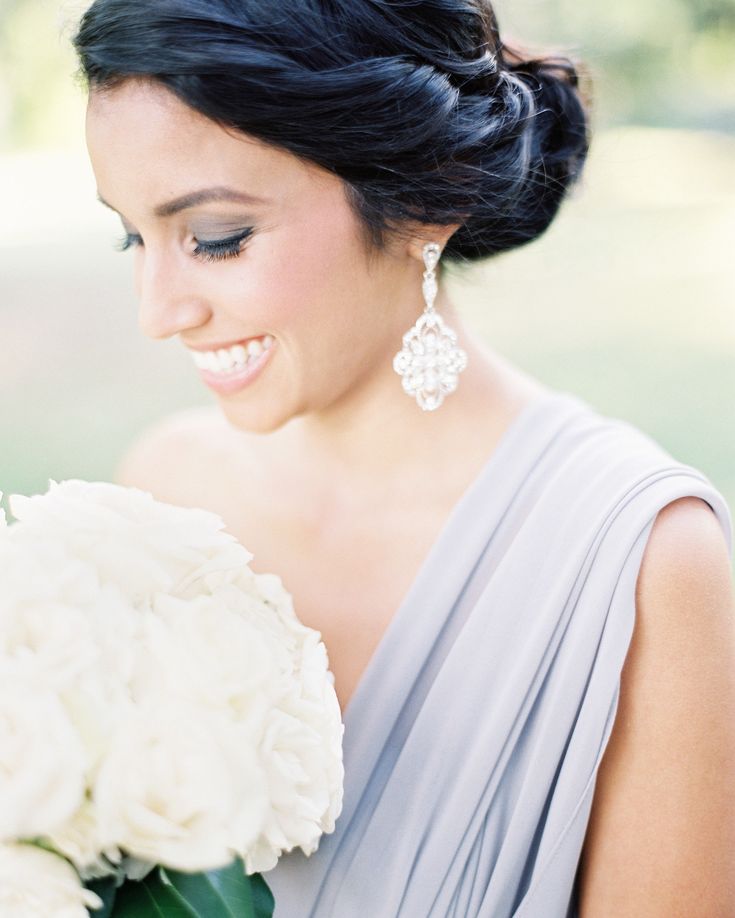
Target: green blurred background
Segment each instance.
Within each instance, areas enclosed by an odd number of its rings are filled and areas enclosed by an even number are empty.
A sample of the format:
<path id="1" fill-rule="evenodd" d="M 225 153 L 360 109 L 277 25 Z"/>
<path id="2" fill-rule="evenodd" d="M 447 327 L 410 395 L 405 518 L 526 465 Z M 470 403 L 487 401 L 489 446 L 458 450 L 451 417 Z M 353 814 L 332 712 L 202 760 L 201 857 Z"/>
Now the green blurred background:
<path id="1" fill-rule="evenodd" d="M 604 413 L 629 420 L 653 436 L 677 458 L 704 471 L 735 508 L 735 286 L 732 270 L 735 234 L 735 3 L 730 0 L 587 0 L 502 0 L 495 5 L 506 41 L 563 52 L 586 62 L 594 92 L 592 152 L 585 176 L 546 235 L 528 247 L 448 278 L 457 301 L 495 348 L 551 386 L 575 392 Z M 54 0 L 0 0 L 0 307 L 2 354 L 0 365 L 0 488 L 7 493 L 45 491 L 49 478 L 108 479 L 127 444 L 148 423 L 178 408 L 213 401 L 195 375 L 189 358 L 175 342 L 149 342 L 138 333 L 128 258 L 112 249 L 121 227 L 98 203 L 83 144 L 84 93 L 74 80 L 75 63 L 67 39 L 83 3 Z"/>

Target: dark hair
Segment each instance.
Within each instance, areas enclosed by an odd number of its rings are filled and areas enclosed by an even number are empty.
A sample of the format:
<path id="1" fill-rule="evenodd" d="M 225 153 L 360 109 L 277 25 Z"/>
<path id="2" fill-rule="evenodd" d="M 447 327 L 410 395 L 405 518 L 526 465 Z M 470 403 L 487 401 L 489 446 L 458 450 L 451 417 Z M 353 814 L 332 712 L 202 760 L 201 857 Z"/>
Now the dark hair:
<path id="1" fill-rule="evenodd" d="M 549 226 L 568 188 L 580 173 L 589 147 L 588 121 L 575 66 L 567 57 L 543 56 L 527 59 L 501 42 L 490 0 L 172 0 L 95 0 L 85 13 L 73 41 L 90 88 L 105 90 L 133 76 L 155 79 L 196 110 L 223 125 L 240 130 L 326 168 L 346 181 L 350 200 L 375 246 L 383 246 L 385 229 L 399 230 L 408 221 L 445 225 L 463 223 L 444 249 L 444 257 L 465 262 L 518 247 L 539 236 Z"/>

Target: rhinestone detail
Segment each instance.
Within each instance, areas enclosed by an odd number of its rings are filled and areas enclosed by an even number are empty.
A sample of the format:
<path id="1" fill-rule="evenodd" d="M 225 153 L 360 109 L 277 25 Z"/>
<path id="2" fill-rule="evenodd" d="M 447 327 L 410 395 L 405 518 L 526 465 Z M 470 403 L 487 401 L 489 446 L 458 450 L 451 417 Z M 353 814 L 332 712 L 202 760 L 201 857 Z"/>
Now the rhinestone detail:
<path id="1" fill-rule="evenodd" d="M 440 251 L 438 244 L 430 243 L 424 247 L 424 260 L 426 267 L 424 274 L 423 291 L 426 304 L 425 310 L 414 325 L 403 337 L 403 348 L 394 356 L 393 369 L 401 376 L 404 391 L 415 398 L 419 406 L 426 411 L 434 410 L 442 404 L 445 396 L 457 388 L 459 374 L 467 365 L 467 353 L 457 346 L 457 335 L 444 321 L 434 308 L 438 287 L 434 270 L 439 261 Z"/>
<path id="2" fill-rule="evenodd" d="M 444 396 L 454 391 L 457 386 L 459 373 L 467 366 L 467 354 L 458 347 L 456 333 L 449 328 L 437 312 L 425 312 L 409 332 L 403 336 L 403 347 L 394 358 L 393 368 L 402 378 L 403 389 L 408 394 L 415 397 L 418 404 L 423 410 L 434 410 L 442 404 Z"/>

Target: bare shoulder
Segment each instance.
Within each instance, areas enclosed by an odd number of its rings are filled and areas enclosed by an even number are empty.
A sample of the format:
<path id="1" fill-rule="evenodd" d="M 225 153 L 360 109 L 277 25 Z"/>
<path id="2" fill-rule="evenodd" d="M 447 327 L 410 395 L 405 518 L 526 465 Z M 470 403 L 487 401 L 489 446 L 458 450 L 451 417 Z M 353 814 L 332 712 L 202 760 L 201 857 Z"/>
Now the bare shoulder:
<path id="1" fill-rule="evenodd" d="M 728 547 L 721 527 L 711 507 L 699 497 L 683 497 L 662 508 L 653 524 L 640 567 L 636 592 L 636 625 L 621 676 L 619 704 L 613 729 L 598 772 L 589 824 L 580 865 L 580 918 L 724 918 L 735 915 L 735 662 L 735 605 Z"/>
<path id="2" fill-rule="evenodd" d="M 690 599 L 701 598 L 702 587 L 707 586 L 706 594 L 716 600 L 718 591 L 726 607 L 731 599 L 732 582 L 728 549 L 722 528 L 712 508 L 701 498 L 688 496 L 672 501 L 659 512 L 653 525 L 642 560 L 638 583 L 639 614 L 653 603 L 654 607 L 663 605 L 657 599 L 660 589 L 673 580 L 678 591 L 683 588 Z"/>
<path id="3" fill-rule="evenodd" d="M 210 481 L 219 456 L 229 455 L 237 435 L 217 408 L 203 407 L 178 411 L 145 428 L 133 441 L 121 457 L 114 474 L 114 480 L 121 485 L 138 488 L 152 493 L 155 498 L 167 502 L 185 504 L 196 502 L 205 482 Z M 239 443 L 243 443 L 246 437 L 239 437 Z"/>

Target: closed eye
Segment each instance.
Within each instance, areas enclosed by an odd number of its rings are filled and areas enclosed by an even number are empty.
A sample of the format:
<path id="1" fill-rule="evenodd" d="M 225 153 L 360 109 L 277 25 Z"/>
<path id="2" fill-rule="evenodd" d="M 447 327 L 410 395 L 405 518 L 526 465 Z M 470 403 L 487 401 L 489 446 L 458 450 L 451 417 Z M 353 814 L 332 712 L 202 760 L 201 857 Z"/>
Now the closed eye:
<path id="1" fill-rule="evenodd" d="M 203 241 L 197 240 L 197 244 L 193 251 L 194 255 L 206 261 L 217 261 L 232 257 L 236 257 L 242 252 L 242 244 L 248 237 L 252 235 L 252 228 L 248 228 L 232 236 L 224 239 L 212 241 Z"/>
<path id="2" fill-rule="evenodd" d="M 238 256 L 242 250 L 242 243 L 252 235 L 253 229 L 247 228 L 230 237 L 217 240 L 197 240 L 192 254 L 196 257 L 208 262 L 218 261 Z M 144 245 L 142 238 L 139 234 L 127 233 L 115 245 L 117 250 L 123 252 L 131 248 Z"/>
<path id="3" fill-rule="evenodd" d="M 116 242 L 115 247 L 117 250 L 123 252 L 135 246 L 142 245 L 143 241 L 141 236 L 137 234 L 126 233 L 125 235 Z"/>

